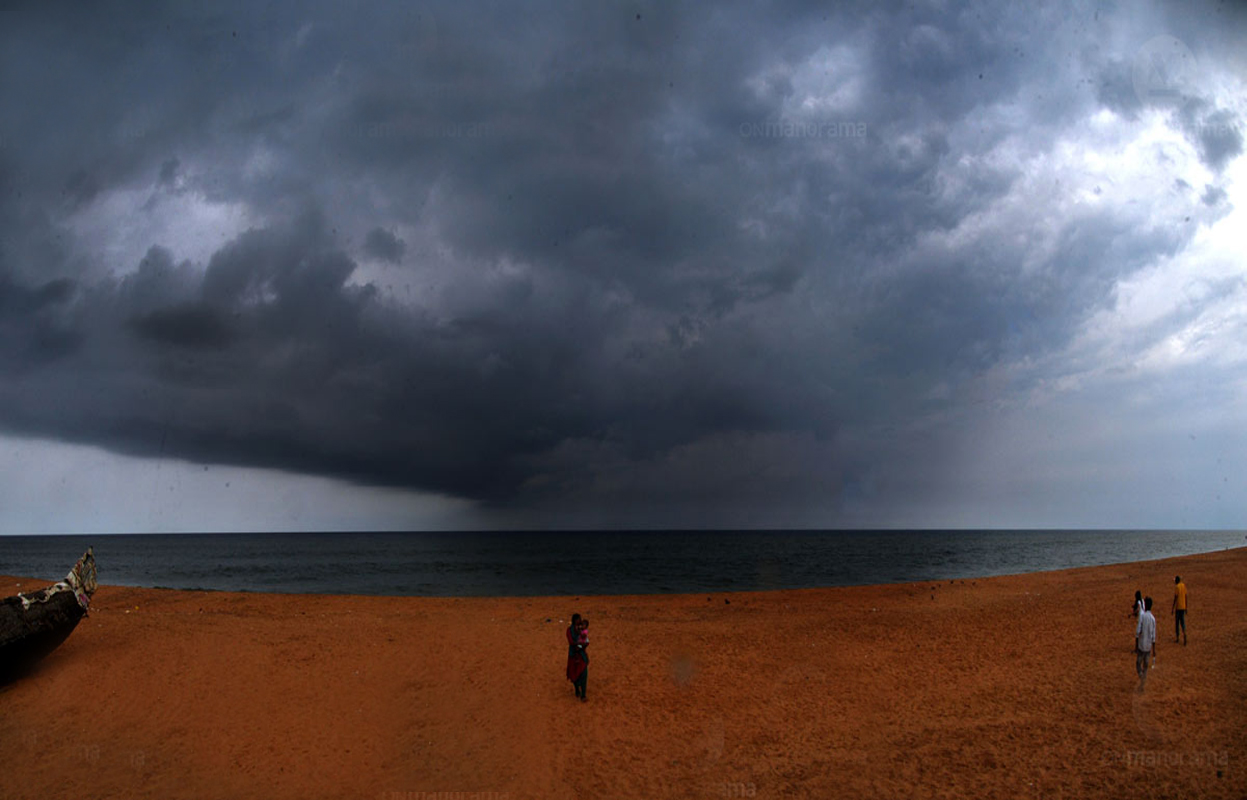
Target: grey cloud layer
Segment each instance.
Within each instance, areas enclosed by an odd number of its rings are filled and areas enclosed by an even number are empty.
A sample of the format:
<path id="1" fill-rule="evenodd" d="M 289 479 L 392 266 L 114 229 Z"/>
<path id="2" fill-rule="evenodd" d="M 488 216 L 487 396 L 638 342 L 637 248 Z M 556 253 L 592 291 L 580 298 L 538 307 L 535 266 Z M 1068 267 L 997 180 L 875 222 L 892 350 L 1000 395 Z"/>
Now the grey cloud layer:
<path id="1" fill-rule="evenodd" d="M 103 444 L 125 452 L 260 465 L 454 494 L 494 506 L 652 507 L 683 520 L 705 506 L 760 509 L 799 505 L 826 522 L 870 487 L 890 459 L 926 458 L 938 470 L 943 440 L 874 448 L 857 432 L 934 417 L 961 400 L 955 389 L 1005 362 L 1059 349 L 1120 278 L 1184 247 L 1197 227 L 1171 218 L 1140 218 L 1127 201 L 1096 211 L 1005 220 L 1011 239 L 942 241 L 973 215 L 988 213 L 1027 177 L 1017 163 L 1043 154 L 1103 106 L 1128 116 L 1143 108 L 1130 83 L 1131 55 L 1096 48 L 1138 22 L 1090 5 L 1075 12 L 1008 11 L 990 4 L 945 14 L 867 4 L 834 13 L 792 2 L 762 15 L 748 7 L 633 6 L 392 10 L 263 6 L 265 10 L 55 13 L 32 5 L 5 12 L 0 85 L 16 111 L 0 122 L 0 370 L 0 425 L 11 431 Z M 246 206 L 260 223 L 220 246 L 206 263 L 183 262 L 175 241 L 155 241 L 140 264 L 112 264 L 72 232 L 74 217 L 119 191 L 146 195 L 134 223 L 175 193 Z M 1194 96 L 1172 113 L 1214 175 L 1242 153 L 1241 123 L 1212 96 Z M 1224 212 L 1225 194 L 1214 182 L 1156 206 L 1204 221 Z M 360 278 L 368 260 L 428 289 L 411 298 Z M 1038 267 L 1019 268 L 1038 243 L 1046 253 Z M 1007 143 L 1016 161 L 979 157 Z"/>

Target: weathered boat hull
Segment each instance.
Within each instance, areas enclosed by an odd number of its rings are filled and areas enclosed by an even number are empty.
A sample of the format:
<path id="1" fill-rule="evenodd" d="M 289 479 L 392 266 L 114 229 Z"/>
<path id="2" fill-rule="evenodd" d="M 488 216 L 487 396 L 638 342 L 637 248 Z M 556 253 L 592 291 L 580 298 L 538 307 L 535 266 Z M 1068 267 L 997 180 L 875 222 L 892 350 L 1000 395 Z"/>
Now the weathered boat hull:
<path id="1" fill-rule="evenodd" d="M 12 596 L 0 601 L 0 682 L 8 681 L 26 672 L 63 642 L 87 613 L 90 599 L 96 588 L 94 557 L 89 548 L 64 581 L 39 591 Z"/>
<path id="2" fill-rule="evenodd" d="M 0 606 L 0 680 L 14 676 L 29 669 L 35 663 L 51 652 L 68 637 L 85 614 L 72 594 L 61 593 L 28 611 L 23 609 L 19 597 L 6 598 Z"/>

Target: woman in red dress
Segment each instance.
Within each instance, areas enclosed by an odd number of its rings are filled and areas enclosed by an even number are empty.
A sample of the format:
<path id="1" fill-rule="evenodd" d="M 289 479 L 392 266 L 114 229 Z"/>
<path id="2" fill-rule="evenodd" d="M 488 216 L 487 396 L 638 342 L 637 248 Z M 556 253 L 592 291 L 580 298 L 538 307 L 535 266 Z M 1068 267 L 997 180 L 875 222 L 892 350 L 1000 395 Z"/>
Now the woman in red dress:
<path id="1" fill-rule="evenodd" d="M 577 697 L 582 701 L 586 701 L 588 656 L 586 651 L 587 643 L 581 643 L 580 636 L 582 626 L 581 617 L 578 613 L 572 615 L 571 625 L 567 628 L 566 635 L 568 643 L 568 656 L 566 673 L 568 680 L 572 681 Z"/>

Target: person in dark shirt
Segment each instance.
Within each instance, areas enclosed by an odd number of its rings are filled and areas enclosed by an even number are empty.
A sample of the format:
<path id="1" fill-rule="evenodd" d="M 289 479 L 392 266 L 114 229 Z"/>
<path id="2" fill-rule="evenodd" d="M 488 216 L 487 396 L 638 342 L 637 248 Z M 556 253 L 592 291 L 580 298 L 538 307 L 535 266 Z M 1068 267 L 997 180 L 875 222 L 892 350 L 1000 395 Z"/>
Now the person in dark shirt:
<path id="1" fill-rule="evenodd" d="M 568 656 L 566 673 L 568 680 L 572 681 L 576 695 L 582 702 L 587 700 L 587 669 L 589 661 L 587 653 L 587 626 L 578 613 L 572 615 L 572 621 L 566 631 L 566 636 L 568 644 Z M 582 633 L 585 638 L 583 644 L 581 640 Z"/>

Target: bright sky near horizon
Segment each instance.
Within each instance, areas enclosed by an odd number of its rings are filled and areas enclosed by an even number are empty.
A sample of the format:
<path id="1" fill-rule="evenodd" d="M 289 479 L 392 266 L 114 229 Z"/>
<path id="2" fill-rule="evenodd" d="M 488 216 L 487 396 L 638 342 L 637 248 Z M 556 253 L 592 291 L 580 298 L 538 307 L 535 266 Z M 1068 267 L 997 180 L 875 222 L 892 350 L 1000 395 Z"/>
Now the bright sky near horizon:
<path id="1" fill-rule="evenodd" d="M 6 4 L 0 16 L 0 423 L 0 534 L 110 531 L 299 530 L 550 527 L 1247 527 L 1247 49 L 1247 12 L 1230 2 L 1011 4 L 878 3 L 693 4 L 237 4 L 148 7 Z"/>

